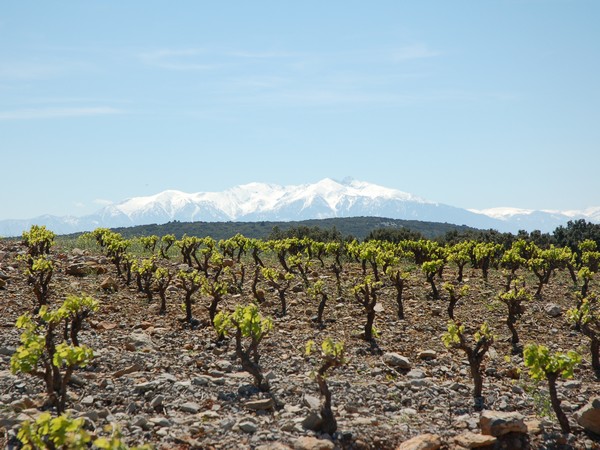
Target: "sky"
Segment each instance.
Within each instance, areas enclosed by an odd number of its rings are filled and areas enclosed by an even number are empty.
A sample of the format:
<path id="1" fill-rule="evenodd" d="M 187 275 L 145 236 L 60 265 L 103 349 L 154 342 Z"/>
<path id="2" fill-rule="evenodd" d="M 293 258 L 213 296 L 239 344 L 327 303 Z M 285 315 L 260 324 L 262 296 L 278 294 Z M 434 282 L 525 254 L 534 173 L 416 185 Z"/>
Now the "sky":
<path id="1" fill-rule="evenodd" d="M 24 219 L 46 214 L 79 216 L 95 212 L 106 204 L 171 189 L 187 192 L 219 191 L 254 181 L 284 185 L 312 183 L 327 177 L 339 180 L 349 177 L 408 192 L 429 200 L 465 208 L 509 207 L 564 210 L 600 206 L 600 2 L 593 0 L 352 1 L 151 1 L 15 1 L 0 4 L 0 219 Z"/>

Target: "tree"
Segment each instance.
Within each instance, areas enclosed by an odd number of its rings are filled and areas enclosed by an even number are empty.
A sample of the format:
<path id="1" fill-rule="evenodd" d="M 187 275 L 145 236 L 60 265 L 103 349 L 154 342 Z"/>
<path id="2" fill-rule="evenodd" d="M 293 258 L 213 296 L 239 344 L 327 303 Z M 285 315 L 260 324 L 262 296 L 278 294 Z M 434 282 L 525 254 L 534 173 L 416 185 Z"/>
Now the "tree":
<path id="1" fill-rule="evenodd" d="M 594 295 L 583 299 L 580 305 L 567 311 L 567 316 L 570 322 L 578 325 L 582 333 L 590 339 L 590 343 L 591 365 L 597 376 L 600 377 L 600 309 L 597 300 Z"/>
<path id="2" fill-rule="evenodd" d="M 197 251 L 201 244 L 200 238 L 193 236 L 188 236 L 184 235 L 181 240 L 175 242 L 175 245 L 180 248 L 180 251 L 183 259 L 183 263 L 191 267 L 193 266 L 192 255 Z"/>
<path id="3" fill-rule="evenodd" d="M 530 244 L 523 240 L 518 240 L 513 243 L 511 248 L 504 252 L 500 260 L 500 265 L 505 271 L 504 275 L 506 279 L 505 291 L 508 292 L 513 281 L 517 277 L 516 273 L 518 270 L 527 266 L 528 259 L 532 256 L 532 252 L 530 249 L 534 244 Z"/>
<path id="4" fill-rule="evenodd" d="M 446 262 L 442 259 L 436 259 L 438 260 L 428 261 L 424 262 L 421 267 L 426 277 L 426 279 L 430 284 L 432 291 L 432 297 L 435 301 L 439 299 L 439 292 L 436 285 L 435 281 L 435 277 L 443 268 Z"/>
<path id="5" fill-rule="evenodd" d="M 309 285 L 308 274 L 310 272 L 312 263 L 309 256 L 303 252 L 299 252 L 289 256 L 287 262 L 291 272 L 295 272 L 299 273 L 303 280 L 306 287 L 310 286 Z"/>
<path id="6" fill-rule="evenodd" d="M 488 278 L 489 269 L 495 266 L 499 255 L 502 250 L 502 246 L 500 244 L 496 244 L 489 242 L 478 242 L 473 248 L 473 257 L 474 267 L 482 270 L 483 279 L 487 282 Z"/>
<path id="7" fill-rule="evenodd" d="M 54 244 L 55 233 L 49 230 L 45 226 L 31 225 L 30 230 L 22 233 L 23 242 L 28 248 L 29 259 L 30 263 L 34 259 L 40 256 L 47 255 L 50 253 L 50 249 Z"/>
<path id="8" fill-rule="evenodd" d="M 281 272 L 276 269 L 263 267 L 261 270 L 263 277 L 267 280 L 268 284 L 277 290 L 281 305 L 281 315 L 284 316 L 287 314 L 287 304 L 285 296 L 286 292 L 290 288 L 292 280 L 295 278 L 293 274 L 289 272 Z"/>
<path id="9" fill-rule="evenodd" d="M 166 292 L 173 278 L 173 274 L 167 268 L 157 267 L 154 273 L 154 277 L 157 287 L 159 295 L 161 300 L 161 304 L 159 312 L 161 315 L 166 313 Z"/>
<path id="10" fill-rule="evenodd" d="M 146 295 L 148 302 L 152 302 L 153 298 L 153 288 L 154 276 L 157 268 L 156 264 L 155 257 L 148 259 L 144 259 L 139 263 L 134 266 L 135 270 L 136 279 L 138 290 Z"/>
<path id="11" fill-rule="evenodd" d="M 231 329 L 235 329 L 236 354 L 241 361 L 243 369 L 254 377 L 255 384 L 261 391 L 269 391 L 269 385 L 268 380 L 264 377 L 259 363 L 260 355 L 258 351 L 258 347 L 261 342 L 268 334 L 274 325 L 270 318 L 263 318 L 260 314 L 257 306 L 252 304 L 245 307 L 239 305 L 233 313 L 223 311 L 216 315 L 214 325 L 219 334 L 226 335 Z"/>
<path id="12" fill-rule="evenodd" d="M 82 328 L 84 320 L 88 318 L 93 313 L 97 311 L 99 307 L 98 301 L 88 296 L 82 296 L 68 295 L 59 310 L 64 319 L 65 326 L 64 329 L 64 340 L 71 343 L 75 346 L 79 346 L 79 342 L 78 335 Z"/>
<path id="13" fill-rule="evenodd" d="M 399 320 L 404 320 L 405 318 L 403 299 L 403 293 L 408 279 L 411 274 L 407 271 L 403 271 L 399 265 L 394 264 L 388 267 L 386 271 L 386 274 L 394 286 L 396 290 L 396 294 L 397 314 Z"/>
<path id="14" fill-rule="evenodd" d="M 442 336 L 442 340 L 445 346 L 449 348 L 461 349 L 466 355 L 469 363 L 471 376 L 474 384 L 473 391 L 474 406 L 475 410 L 479 410 L 483 409 L 483 398 L 482 394 L 483 382 L 481 367 L 482 362 L 487 352 L 493 343 L 494 338 L 488 325 L 484 322 L 478 331 L 474 334 L 472 343 L 469 343 L 465 334 L 465 326 L 450 320 L 448 324 L 448 331 Z"/>
<path id="15" fill-rule="evenodd" d="M 381 282 L 374 281 L 370 275 L 367 275 L 363 282 L 354 286 L 353 290 L 355 297 L 359 304 L 361 304 L 365 310 L 367 318 L 364 328 L 364 332 L 363 336 L 366 341 L 373 341 L 374 336 L 373 329 L 377 303 L 377 292 L 382 286 Z"/>
<path id="16" fill-rule="evenodd" d="M 152 255 L 155 252 L 157 243 L 159 242 L 159 237 L 155 235 L 151 235 L 149 236 L 141 236 L 139 239 L 140 243 L 145 251 L 149 251 Z"/>
<path id="17" fill-rule="evenodd" d="M 547 379 L 552 407 L 557 417 L 563 433 L 570 433 L 570 426 L 567 418 L 560 405 L 561 403 L 558 397 L 556 386 L 557 379 L 560 377 L 567 378 L 572 378 L 575 366 L 581 362 L 581 357 L 575 351 L 569 351 L 566 353 L 555 353 L 551 354 L 547 346 L 531 344 L 525 347 L 524 354 L 524 365 L 529 368 L 529 374 L 533 379 L 538 380 Z"/>
<path id="18" fill-rule="evenodd" d="M 201 277 L 201 292 L 205 295 L 211 297 L 211 301 L 208 307 L 210 321 L 213 326 L 219 303 L 222 301 L 224 295 L 228 293 L 229 285 L 226 281 L 218 281 L 205 277 Z"/>
<path id="19" fill-rule="evenodd" d="M 459 300 L 466 296 L 469 291 L 469 285 L 466 284 L 459 287 L 459 286 L 453 283 L 446 282 L 441 286 L 447 292 L 449 297 L 447 310 L 449 318 L 454 321 L 454 310 Z"/>
<path id="20" fill-rule="evenodd" d="M 54 270 L 53 262 L 45 255 L 41 255 L 30 260 L 31 262 L 29 269 L 27 271 L 29 283 L 33 285 L 34 294 L 37 300 L 37 303 L 34 307 L 34 313 L 38 312 L 40 307 L 47 304 L 50 291 L 50 283 Z"/>
<path id="21" fill-rule="evenodd" d="M 314 322 L 321 324 L 323 321 L 323 314 L 326 303 L 328 296 L 325 290 L 325 283 L 321 280 L 317 280 L 311 288 L 308 289 L 308 294 L 316 300 L 319 300 L 319 304 L 317 310 L 317 314 Z"/>
<path id="22" fill-rule="evenodd" d="M 85 345 L 80 346 L 58 341 L 58 335 L 57 331 L 63 322 L 69 318 L 71 308 L 61 308 L 51 312 L 45 304 L 40 309 L 35 318 L 28 314 L 20 316 L 16 323 L 17 328 L 22 329 L 21 344 L 12 356 L 10 365 L 12 373 L 27 373 L 40 378 L 45 382 L 48 399 L 48 403 L 55 408 L 58 414 L 64 413 L 67 397 L 67 387 L 75 369 L 87 365 L 93 357 L 93 350 Z"/>
<path id="23" fill-rule="evenodd" d="M 337 423 L 332 410 L 331 393 L 328 387 L 326 379 L 326 372 L 331 369 L 344 365 L 346 362 L 343 342 L 334 342 L 329 336 L 323 342 L 321 347 L 322 363 L 316 374 L 316 378 L 321 395 L 325 398 L 320 410 L 322 423 L 320 428 L 322 432 L 332 435 L 337 431 Z M 309 341 L 306 346 L 306 355 L 310 355 L 315 341 Z"/>
<path id="24" fill-rule="evenodd" d="M 165 259 L 169 259 L 168 252 L 172 245 L 176 242 L 176 238 L 174 234 L 168 234 L 163 236 L 162 237 L 160 243 L 160 256 Z"/>
<path id="25" fill-rule="evenodd" d="M 507 306 L 507 316 L 506 323 L 511 333 L 511 342 L 513 354 L 521 354 L 522 350 L 519 345 L 520 340 L 515 325 L 518 319 L 520 318 L 524 311 L 523 302 L 532 301 L 533 297 L 528 293 L 524 287 L 518 289 L 516 283 L 514 283 L 512 289 L 506 292 L 499 294 L 498 299 Z"/>
<path id="26" fill-rule="evenodd" d="M 177 277 L 180 282 L 182 287 L 186 294 L 185 295 L 184 305 L 186 314 L 185 321 L 192 326 L 194 326 L 195 322 L 192 316 L 192 295 L 200 289 L 202 285 L 202 280 L 197 270 L 194 269 L 189 272 L 181 270 L 178 272 Z"/>
<path id="27" fill-rule="evenodd" d="M 456 265 L 458 272 L 456 281 L 460 284 L 463 280 L 463 276 L 464 268 L 471 260 L 471 253 L 474 245 L 475 245 L 473 241 L 463 241 L 455 244 L 449 248 L 447 257 L 448 261 Z"/>

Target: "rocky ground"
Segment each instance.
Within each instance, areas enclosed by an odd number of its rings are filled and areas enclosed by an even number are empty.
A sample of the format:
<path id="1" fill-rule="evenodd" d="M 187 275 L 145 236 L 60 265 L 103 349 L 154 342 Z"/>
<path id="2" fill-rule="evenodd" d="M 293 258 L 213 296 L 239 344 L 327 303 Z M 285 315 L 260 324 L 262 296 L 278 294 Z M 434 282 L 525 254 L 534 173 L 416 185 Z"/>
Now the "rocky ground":
<path id="1" fill-rule="evenodd" d="M 373 346 L 359 337 L 365 318 L 348 285 L 361 274 L 359 265 L 346 265 L 346 295 L 336 299 L 332 293 L 325 310 L 323 327 L 313 324 L 316 305 L 301 287 L 289 292 L 288 315 L 280 318 L 277 294 L 268 290 L 261 311 L 274 319 L 275 327 L 260 345 L 261 365 L 271 385 L 270 395 L 258 391 L 236 357 L 232 340 L 217 342 L 215 330 L 208 325 L 207 299 L 197 294 L 193 313 L 202 323 L 197 329 L 190 329 L 181 323 L 183 292 L 175 286 L 169 289 L 167 315 L 159 316 L 157 301 L 149 305 L 144 295 L 116 278 L 114 268 L 100 253 L 52 249 L 56 268 L 53 278 L 51 298 L 55 303 L 68 294 L 91 294 L 101 305 L 80 334 L 80 341 L 96 350 L 93 363 L 77 372 L 70 390 L 70 414 L 86 418 L 88 428 L 99 433 L 107 423 L 118 424 L 128 445 L 150 443 L 158 449 L 295 449 L 524 448 L 547 449 L 555 448 L 600 449 L 600 438 L 577 423 L 583 409 L 600 391 L 589 361 L 589 340 L 568 326 L 565 311 L 574 304 L 569 274 L 558 274 L 544 290 L 543 299 L 534 301 L 517 324 L 523 342 L 543 343 L 558 351 L 577 350 L 585 357 L 572 380 L 559 381 L 558 388 L 563 408 L 572 423 L 573 434 L 562 435 L 550 405 L 546 384 L 531 381 L 520 357 L 511 355 L 504 307 L 493 300 L 501 288 L 502 276 L 493 270 L 488 284 L 483 282 L 480 271 L 467 271 L 471 291 L 456 307 L 456 318 L 473 329 L 486 319 L 498 337 L 485 362 L 484 388 L 485 412 L 473 410 L 468 363 L 461 352 L 444 348 L 441 339 L 448 321 L 445 300 L 434 301 L 429 298 L 430 289 L 421 272 L 412 272 L 405 295 L 406 320 L 396 319 L 394 288 L 384 288 L 380 295 L 381 308 L 374 322 L 379 334 Z M 4 281 L 0 296 L 0 444 L 12 449 L 20 421 L 39 415 L 45 398 L 43 384 L 32 376 L 10 374 L 9 359 L 19 343 L 19 331 L 14 326 L 17 317 L 31 309 L 35 299 L 23 273 L 25 265 L 16 258 L 26 250 L 16 242 L 0 241 L 0 272 Z M 304 356 L 306 341 L 321 342 L 326 336 L 345 341 L 348 363 L 330 373 L 328 379 L 339 430 L 332 436 L 310 430 L 318 427 L 320 395 L 312 372 L 319 367 L 320 355 Z M 249 287 L 244 295 L 227 295 L 220 308 L 233 309 L 236 304 L 250 301 Z M 75 262 L 95 268 L 88 276 L 68 275 Z M 109 276 L 117 280 L 118 291 L 104 290 L 100 285 Z M 333 274 L 317 267 L 318 274 L 333 290 Z M 600 400 L 593 412 L 598 427 Z M 448 268 L 443 279 L 453 279 L 454 273 Z M 181 261 L 160 262 L 176 268 Z"/>

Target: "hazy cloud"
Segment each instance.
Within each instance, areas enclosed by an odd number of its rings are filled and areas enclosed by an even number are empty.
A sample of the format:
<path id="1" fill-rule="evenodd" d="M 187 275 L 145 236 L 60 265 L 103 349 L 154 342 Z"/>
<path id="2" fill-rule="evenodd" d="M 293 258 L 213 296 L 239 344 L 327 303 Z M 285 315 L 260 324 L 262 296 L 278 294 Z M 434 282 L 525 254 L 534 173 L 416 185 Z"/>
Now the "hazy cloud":
<path id="1" fill-rule="evenodd" d="M 418 43 L 402 47 L 392 52 L 392 60 L 399 62 L 410 60 L 430 58 L 435 57 L 440 55 L 440 52 L 430 49 L 426 44 Z"/>
<path id="2" fill-rule="evenodd" d="M 0 63 L 0 79 L 17 80 L 35 80 L 56 77 L 75 70 L 83 70 L 87 67 L 83 64 L 65 61 L 5 61 Z"/>
<path id="3" fill-rule="evenodd" d="M 108 206 L 113 204 L 114 202 L 110 200 L 102 199 L 97 199 L 93 200 L 93 204 L 94 203 L 101 206 Z"/>
<path id="4" fill-rule="evenodd" d="M 165 49 L 142 53 L 139 56 L 141 60 L 150 65 L 165 69 L 187 71 L 185 70 L 201 71 L 217 69 L 223 66 L 223 64 L 211 63 L 206 62 L 206 58 L 207 52 L 202 49 L 180 49 L 176 50 L 170 49 Z"/>
<path id="5" fill-rule="evenodd" d="M 109 115 L 122 114 L 124 111 L 110 107 L 56 107 L 54 108 L 43 108 L 21 109 L 9 111 L 0 111 L 0 120 L 25 120 L 48 119 L 70 117 L 82 117 L 104 115 Z"/>

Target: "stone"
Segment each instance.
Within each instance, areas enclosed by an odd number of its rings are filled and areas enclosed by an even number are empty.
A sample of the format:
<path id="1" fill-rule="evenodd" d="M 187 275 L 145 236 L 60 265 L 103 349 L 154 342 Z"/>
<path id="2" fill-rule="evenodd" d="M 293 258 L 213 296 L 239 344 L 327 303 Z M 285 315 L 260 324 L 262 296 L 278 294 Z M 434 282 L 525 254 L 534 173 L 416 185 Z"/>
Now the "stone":
<path id="1" fill-rule="evenodd" d="M 322 419 L 319 413 L 315 411 L 311 411 L 302 421 L 301 425 L 305 429 L 316 431 L 320 431 L 322 424 Z"/>
<path id="2" fill-rule="evenodd" d="M 224 372 L 231 372 L 233 369 L 233 365 L 230 361 L 226 360 L 219 360 L 214 363 L 216 367 L 220 370 Z"/>
<path id="3" fill-rule="evenodd" d="M 10 277 L 7 273 L 1 270 L 0 271 L 0 280 L 5 281 L 9 279 Z"/>
<path id="4" fill-rule="evenodd" d="M 418 357 L 419 359 L 424 360 L 431 360 L 436 359 L 437 355 L 437 352 L 433 350 L 424 350 L 420 352 L 419 351 Z"/>
<path id="5" fill-rule="evenodd" d="M 97 411 L 87 411 L 79 415 L 79 417 L 84 418 L 86 418 L 93 422 L 97 422 L 100 418 L 100 416 Z"/>
<path id="6" fill-rule="evenodd" d="M 149 428 L 149 424 L 147 419 L 145 417 L 141 416 L 139 416 L 132 421 L 132 426 L 134 426 L 139 427 L 143 429 L 147 429 Z"/>
<path id="7" fill-rule="evenodd" d="M 184 412 L 186 412 L 194 414 L 198 413 L 200 411 L 201 407 L 198 403 L 192 402 L 187 402 L 180 405 L 179 409 Z"/>
<path id="8" fill-rule="evenodd" d="M 166 372 L 162 372 L 159 376 L 158 374 L 157 380 L 164 381 L 166 381 L 177 384 L 178 381 L 176 376 L 170 373 Z M 191 385 L 191 382 L 190 382 L 183 381 L 178 383 L 183 383 L 184 385 L 189 386 Z"/>
<path id="9" fill-rule="evenodd" d="M 172 425 L 170 421 L 167 418 L 163 417 L 154 417 L 150 419 L 148 421 L 158 427 L 165 428 L 165 427 L 169 427 Z"/>
<path id="10" fill-rule="evenodd" d="M 6 286 L 7 282 L 5 280 L 1 279 L 0 280 L 0 289 L 4 288 Z"/>
<path id="11" fill-rule="evenodd" d="M 143 393 L 151 391 L 155 389 L 160 385 L 157 381 L 148 381 L 150 382 L 145 382 L 137 384 L 134 387 L 135 392 L 139 393 Z"/>
<path id="12" fill-rule="evenodd" d="M 127 414 L 132 415 L 136 413 L 140 409 L 138 403 L 134 402 L 131 402 L 127 405 L 126 410 Z"/>
<path id="13" fill-rule="evenodd" d="M 140 371 L 144 369 L 144 367 L 137 363 L 134 363 L 133 365 L 123 369 L 121 369 L 113 373 L 113 378 L 118 378 L 122 376 Z"/>
<path id="14" fill-rule="evenodd" d="M 544 306 L 544 311 L 551 317 L 557 317 L 561 315 L 562 313 L 562 308 L 558 305 L 553 303 L 549 303 Z"/>
<path id="15" fill-rule="evenodd" d="M 410 379 L 422 379 L 426 377 L 425 373 L 420 369 L 412 369 L 405 375 Z"/>
<path id="16" fill-rule="evenodd" d="M 253 433 L 257 431 L 258 429 L 258 424 L 251 418 L 244 418 L 238 423 L 238 427 L 243 431 L 249 433 Z"/>
<path id="17" fill-rule="evenodd" d="M 524 417 L 519 412 L 507 412 L 486 410 L 481 413 L 480 422 L 481 433 L 485 435 L 489 435 L 497 437 L 513 432 L 520 433 L 527 433 L 527 427 L 524 421 Z"/>
<path id="18" fill-rule="evenodd" d="M 114 292 L 118 291 L 118 284 L 115 279 L 109 276 L 108 276 L 100 283 L 100 287 L 104 290 L 106 291 L 110 291 Z"/>
<path id="19" fill-rule="evenodd" d="M 118 327 L 118 324 L 104 321 L 101 321 L 95 324 L 95 328 L 96 328 L 103 331 L 107 331 L 115 329 Z"/>
<path id="20" fill-rule="evenodd" d="M 315 437 L 309 436 L 303 436 L 293 441 L 293 446 L 294 450 L 332 450 L 336 447 L 332 441 L 324 439 L 319 439 Z"/>
<path id="21" fill-rule="evenodd" d="M 586 430 L 595 434 L 600 435 L 600 397 L 593 397 L 590 402 L 580 409 L 575 415 L 577 422 L 581 426 Z"/>
<path id="22" fill-rule="evenodd" d="M 112 415 L 111 414 L 110 410 L 108 408 L 104 408 L 100 410 L 98 410 L 96 411 L 99 417 L 105 419 Z"/>
<path id="23" fill-rule="evenodd" d="M 496 437 L 488 435 L 476 434 L 470 431 L 466 431 L 454 437 L 454 441 L 456 445 L 462 448 L 470 449 L 483 447 L 493 445 L 496 443 L 497 439 Z"/>
<path id="24" fill-rule="evenodd" d="M 568 380 L 562 384 L 562 388 L 567 389 L 580 389 L 582 385 L 582 381 L 580 380 Z"/>
<path id="25" fill-rule="evenodd" d="M 304 394 L 302 400 L 303 404 L 312 410 L 319 410 L 321 405 L 320 399 L 316 397 L 308 394 Z"/>
<path id="26" fill-rule="evenodd" d="M 384 363 L 390 366 L 405 370 L 410 370 L 412 366 L 410 360 L 403 356 L 393 352 L 388 352 L 383 355 L 383 359 Z"/>
<path id="27" fill-rule="evenodd" d="M 0 355 L 8 356 L 12 356 L 15 353 L 16 349 L 15 347 L 0 347 Z"/>
<path id="28" fill-rule="evenodd" d="M 193 385 L 200 386 L 205 386 L 209 384 L 211 380 L 209 378 L 201 376 L 197 377 L 195 377 L 191 380 Z"/>
<path id="29" fill-rule="evenodd" d="M 146 350 L 152 349 L 154 345 L 150 336 L 144 333 L 136 333 L 134 332 L 129 335 L 125 344 L 126 349 L 133 351 Z"/>
<path id="30" fill-rule="evenodd" d="M 442 444 L 441 439 L 439 435 L 429 433 L 416 436 L 404 442 L 398 446 L 396 450 L 438 450 Z"/>
<path id="31" fill-rule="evenodd" d="M 272 443 L 258 445 L 255 450 L 292 450 L 291 447 L 279 442 L 270 442 Z"/>
<path id="32" fill-rule="evenodd" d="M 91 268 L 85 263 L 73 263 L 66 267 L 65 273 L 68 275 L 74 276 L 83 277 L 91 273 Z"/>
<path id="33" fill-rule="evenodd" d="M 533 435 L 539 435 L 542 431 L 542 424 L 540 420 L 536 419 L 528 419 L 530 420 L 525 421 L 525 423 L 527 427 L 528 434 Z"/>
<path id="34" fill-rule="evenodd" d="M 90 395 L 86 396 L 79 402 L 84 406 L 90 406 L 94 404 L 94 397 Z"/>
<path id="35" fill-rule="evenodd" d="M 161 408 L 165 399 L 164 396 L 160 395 L 154 397 L 150 403 L 150 405 L 153 409 L 157 409 Z"/>
<path id="36" fill-rule="evenodd" d="M 249 401 L 244 404 L 245 407 L 252 410 L 268 410 L 272 409 L 274 405 L 273 400 L 272 398 L 263 398 L 265 399 L 261 399 L 253 400 Z"/>
<path id="37" fill-rule="evenodd" d="M 23 398 L 15 401 L 10 404 L 12 410 L 18 412 L 20 412 L 27 409 L 34 408 L 37 406 L 34 401 L 29 398 L 30 397 L 25 397 Z"/>

